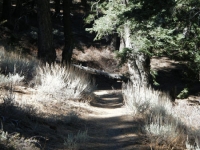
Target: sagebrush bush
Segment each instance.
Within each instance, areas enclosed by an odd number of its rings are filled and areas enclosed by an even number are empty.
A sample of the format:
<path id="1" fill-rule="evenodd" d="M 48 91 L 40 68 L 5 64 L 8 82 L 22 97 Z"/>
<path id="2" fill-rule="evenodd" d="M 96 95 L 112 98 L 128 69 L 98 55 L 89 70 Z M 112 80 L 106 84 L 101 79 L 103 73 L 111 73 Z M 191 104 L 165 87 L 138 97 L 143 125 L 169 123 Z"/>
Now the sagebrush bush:
<path id="1" fill-rule="evenodd" d="M 9 53 L 2 50 L 0 52 L 0 72 L 5 75 L 14 74 L 12 75 L 19 74 L 21 76 L 25 76 L 23 77 L 27 80 L 30 80 L 35 76 L 36 72 L 36 68 L 38 67 L 39 63 L 40 62 L 31 57 L 27 58 L 14 53 Z"/>
<path id="2" fill-rule="evenodd" d="M 126 105 L 127 109 L 136 115 L 137 114 L 144 114 L 148 113 L 151 109 L 152 108 L 156 106 L 162 106 L 169 112 L 171 112 L 172 108 L 172 104 L 168 95 L 163 93 L 162 92 L 153 90 L 151 87 L 147 88 L 148 87 L 136 87 L 132 85 L 134 84 L 129 83 L 125 85 L 124 84 L 122 91 L 124 99 L 125 107 Z"/>
<path id="3" fill-rule="evenodd" d="M 196 133 L 200 130 L 200 106 L 190 106 L 187 104 L 181 104 L 173 106 L 168 95 L 162 92 L 156 91 L 151 88 L 143 87 L 134 87 L 132 83 L 127 83 L 122 89 L 124 100 L 125 105 L 129 111 L 131 111 L 133 115 L 142 115 L 146 120 L 144 129 L 150 141 L 151 145 L 155 147 L 159 145 L 166 148 L 173 147 L 178 147 L 180 146 L 185 147 L 184 142 L 189 147 L 186 139 L 187 135 L 191 140 L 191 137 L 195 137 L 195 144 L 191 144 L 193 147 L 199 143 L 199 139 Z"/>
<path id="4" fill-rule="evenodd" d="M 88 139 L 89 138 L 88 134 L 88 130 L 84 130 L 86 131 L 79 131 L 76 135 L 72 134 L 68 134 L 68 136 L 65 140 L 64 138 L 64 145 L 67 149 L 71 150 L 75 150 L 80 148 L 80 144 L 85 143 Z"/>
<path id="5" fill-rule="evenodd" d="M 24 80 L 24 76 L 20 76 L 19 74 L 10 74 L 6 76 L 2 74 L 0 74 L 0 87 L 2 87 L 12 85 L 18 85 Z"/>
<path id="6" fill-rule="evenodd" d="M 47 98 L 52 98 L 57 100 L 66 99 L 78 98 L 81 94 L 85 92 L 89 93 L 92 92 L 93 88 L 93 82 L 89 75 L 76 68 L 72 66 L 62 66 L 58 64 L 51 64 L 53 65 L 46 64 L 45 66 L 39 67 L 38 66 L 37 73 L 37 74 L 35 78 L 35 84 L 39 93 L 46 96 L 51 96 Z"/>
<path id="7" fill-rule="evenodd" d="M 178 145 L 179 147 L 179 143 L 182 143 L 185 139 L 185 134 L 184 130 L 185 130 L 184 126 L 180 121 L 173 117 L 173 115 L 166 112 L 164 108 L 158 106 L 156 107 L 151 109 L 151 113 L 148 114 L 144 117 L 146 117 L 145 132 L 147 135 L 150 141 L 151 145 L 155 147 L 159 145 L 161 145 L 166 148 L 168 148 L 173 145 L 173 147 L 177 146 Z"/>
<path id="8" fill-rule="evenodd" d="M 38 150 L 41 148 L 36 147 L 36 145 L 38 142 L 36 139 L 32 138 L 27 138 L 27 139 L 23 137 L 21 137 L 19 133 L 8 134 L 8 133 L 2 130 L 0 130 L 0 144 L 2 144 L 9 150 Z"/>

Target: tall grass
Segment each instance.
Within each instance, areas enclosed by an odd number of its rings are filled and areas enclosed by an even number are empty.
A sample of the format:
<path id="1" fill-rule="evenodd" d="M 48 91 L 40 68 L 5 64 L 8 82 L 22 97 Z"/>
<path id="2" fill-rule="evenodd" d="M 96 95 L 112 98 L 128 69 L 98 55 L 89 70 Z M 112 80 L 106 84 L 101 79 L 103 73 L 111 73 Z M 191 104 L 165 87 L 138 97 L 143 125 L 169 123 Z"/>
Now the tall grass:
<path id="1" fill-rule="evenodd" d="M 76 68 L 72 66 L 64 66 L 57 64 L 51 64 L 53 65 L 46 64 L 45 66 L 39 67 L 38 67 L 37 71 L 37 75 L 35 78 L 35 82 L 38 92 L 46 97 L 45 99 L 56 99 L 56 100 L 80 98 L 81 94 L 85 92 L 89 94 L 93 89 L 93 82 L 89 75 Z M 44 97 L 39 96 L 38 98 L 42 98 L 44 101 Z"/>
<path id="2" fill-rule="evenodd" d="M 35 145 L 39 145 L 39 141 L 34 138 L 35 137 L 26 138 L 21 135 L 17 132 L 9 133 L 8 132 L 4 130 L 4 125 L 8 127 L 10 125 L 6 125 L 9 124 L 8 118 L 12 118 L 14 116 L 17 118 L 16 116 L 19 115 L 18 118 L 19 116 L 20 121 L 22 121 L 22 119 L 19 114 L 17 110 L 16 112 L 17 105 L 15 97 L 15 93 L 13 92 L 13 88 L 14 84 L 12 78 L 12 76 L 8 76 L 10 77 L 7 77 L 10 83 L 8 89 L 9 87 L 8 93 L 3 96 L 3 102 L 0 106 L 1 119 L 0 140 L 0 148 L 5 149 L 9 149 L 16 150 L 20 149 L 33 150 L 37 150 L 41 149 L 39 148 Z M 18 120 L 14 120 L 16 121 L 12 123 L 14 125 L 10 127 L 14 128 L 13 127 L 16 122 L 18 125 Z"/>
<path id="3" fill-rule="evenodd" d="M 168 149 L 181 147 L 183 148 L 191 146 L 192 147 L 200 142 L 196 132 L 200 130 L 200 111 L 199 106 L 190 106 L 186 104 L 179 105 L 173 106 L 168 95 L 168 94 L 157 91 L 151 88 L 143 87 L 136 87 L 129 83 L 124 86 L 122 90 L 126 108 L 134 115 L 138 115 L 142 116 L 145 120 L 144 130 L 150 142 L 150 146 L 155 149 Z M 195 139 L 193 144 L 191 139 Z M 189 137 L 187 141 L 187 136 Z"/>
<path id="4" fill-rule="evenodd" d="M 172 108 L 172 104 L 168 95 L 163 93 L 162 92 L 153 90 L 151 87 L 147 88 L 148 87 L 136 87 L 132 85 L 134 84 L 129 83 L 125 85 L 124 85 L 122 89 L 122 91 L 126 108 L 134 114 L 132 115 L 141 114 L 145 114 L 150 112 L 153 107 L 157 106 L 161 106 L 161 108 L 164 108 L 167 112 L 171 112 Z"/>
<path id="5" fill-rule="evenodd" d="M 8 53 L 0 48 L 0 87 L 9 86 L 3 90 L 8 90 L 8 92 L 6 95 L 4 91 L 0 94 L 3 94 L 2 100 L 1 111 L 1 117 L 6 117 L 12 113 L 13 108 L 18 108 L 23 111 L 27 110 L 27 113 L 33 114 L 29 108 L 27 104 L 34 108 L 43 104 L 32 101 L 33 97 L 37 100 L 45 101 L 45 105 L 48 105 L 47 101 L 51 102 L 55 100 L 59 101 L 64 100 L 67 104 L 67 100 L 81 97 L 82 95 L 89 94 L 93 91 L 94 83 L 90 76 L 87 74 L 72 66 L 64 66 L 56 64 L 48 65 L 50 64 L 40 64 L 36 59 L 23 57 L 18 55 L 14 53 Z M 14 134 L 14 133 L 9 134 L 2 128 L 0 131 L 0 147 L 5 144 L 5 147 L 16 149 L 39 149 L 34 145 L 39 145 L 38 141 L 33 138 L 29 138 L 25 139 L 22 134 L 20 137 L 18 133 Z M 15 98 L 14 87 L 22 82 L 29 82 L 33 83 L 33 88 L 35 88 L 31 90 L 32 97 L 25 95 L 26 102 L 29 102 L 25 104 L 18 103 L 17 98 L 20 94 L 16 94 Z M 74 144 L 78 146 L 80 142 L 84 143 L 87 137 L 87 131 L 83 132 L 78 132 L 77 135 L 69 135 L 65 142 L 65 146 L 69 147 Z M 74 113 L 69 113 L 69 117 L 67 117 L 67 122 L 71 122 L 75 123 L 78 118 L 75 111 Z M 67 107 L 66 110 L 70 112 L 71 107 Z M 20 96 L 20 102 L 22 102 L 22 98 Z M 2 113 L 6 113 L 3 116 Z"/>
<path id="6" fill-rule="evenodd" d="M 64 138 L 64 145 L 67 149 L 71 150 L 75 150 L 80 149 L 80 145 L 86 142 L 89 138 L 88 134 L 88 130 L 84 130 L 86 131 L 79 131 L 76 135 L 72 134 L 68 134 L 68 136 L 65 140 Z"/>
<path id="7" fill-rule="evenodd" d="M 12 74 L 14 75 L 17 74 L 24 77 L 26 80 L 30 80 L 35 76 L 36 72 L 36 68 L 38 67 L 39 63 L 40 62 L 31 57 L 27 58 L 22 56 L 15 53 L 9 53 L 2 49 L 0 51 L 0 72 L 5 75 Z"/>
<path id="8" fill-rule="evenodd" d="M 38 140 L 37 140 L 33 138 L 29 138 L 27 139 L 23 137 L 21 137 L 19 133 L 7 134 L 9 133 L 2 131 L 4 130 L 0 130 L 0 144 L 3 144 L 5 148 L 2 149 L 15 150 L 37 150 L 42 149 L 37 147 L 34 145 L 38 144 Z"/>

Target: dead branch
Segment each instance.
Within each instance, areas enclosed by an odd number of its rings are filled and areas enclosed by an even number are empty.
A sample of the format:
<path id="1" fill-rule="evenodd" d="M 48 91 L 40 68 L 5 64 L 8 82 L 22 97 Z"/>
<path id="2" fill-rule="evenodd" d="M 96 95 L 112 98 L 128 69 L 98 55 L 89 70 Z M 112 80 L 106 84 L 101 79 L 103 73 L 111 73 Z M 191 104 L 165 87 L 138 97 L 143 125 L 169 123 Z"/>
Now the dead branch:
<path id="1" fill-rule="evenodd" d="M 105 77 L 118 80 L 123 80 L 121 81 L 127 82 L 129 79 L 127 77 L 123 76 L 124 75 L 110 73 L 96 69 L 92 68 L 79 65 L 74 64 L 72 65 L 78 68 L 87 72 L 88 73 L 92 74 L 105 76 Z"/>

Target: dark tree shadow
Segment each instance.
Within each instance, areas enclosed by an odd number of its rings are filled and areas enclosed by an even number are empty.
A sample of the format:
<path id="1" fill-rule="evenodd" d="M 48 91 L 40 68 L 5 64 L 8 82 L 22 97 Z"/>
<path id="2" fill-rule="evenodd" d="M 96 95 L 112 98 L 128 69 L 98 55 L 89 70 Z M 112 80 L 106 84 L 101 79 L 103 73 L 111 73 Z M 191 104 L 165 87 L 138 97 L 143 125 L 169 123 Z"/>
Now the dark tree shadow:
<path id="1" fill-rule="evenodd" d="M 103 108 L 111 108 L 111 109 L 115 108 L 119 108 L 123 106 L 123 99 L 122 94 L 116 94 L 110 93 L 112 94 L 105 94 L 101 96 L 100 96 L 95 100 L 91 101 L 90 104 L 92 106 Z"/>
<path id="2" fill-rule="evenodd" d="M 143 140 L 145 139 L 143 136 L 139 136 L 141 135 L 141 129 L 143 125 L 143 121 L 139 120 L 135 120 L 133 117 L 125 115 L 125 116 L 116 117 L 102 118 L 95 118 L 87 122 L 87 127 L 91 130 L 87 130 L 89 131 L 90 139 L 85 145 L 83 149 L 104 150 L 139 150 L 137 149 L 143 150 L 141 149 L 146 150 L 151 149 L 147 146 L 143 145 Z"/>

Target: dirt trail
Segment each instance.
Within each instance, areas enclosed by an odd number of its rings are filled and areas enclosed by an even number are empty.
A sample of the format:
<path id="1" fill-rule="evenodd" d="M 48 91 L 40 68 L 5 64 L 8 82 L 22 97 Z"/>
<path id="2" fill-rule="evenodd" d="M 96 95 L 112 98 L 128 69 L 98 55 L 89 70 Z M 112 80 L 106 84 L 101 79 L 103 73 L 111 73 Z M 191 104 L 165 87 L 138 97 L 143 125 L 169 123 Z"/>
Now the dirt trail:
<path id="1" fill-rule="evenodd" d="M 140 122 L 130 115 L 128 115 L 126 109 L 123 105 L 122 95 L 120 90 L 100 90 L 95 92 L 95 94 L 99 96 L 98 100 L 91 102 L 91 106 L 94 111 L 93 113 L 88 116 L 87 121 L 88 133 L 90 137 L 90 139 L 88 143 L 86 143 L 83 149 L 102 150 L 136 150 L 149 149 L 146 147 L 142 147 L 141 144 L 141 137 L 139 136 L 140 126 Z"/>

